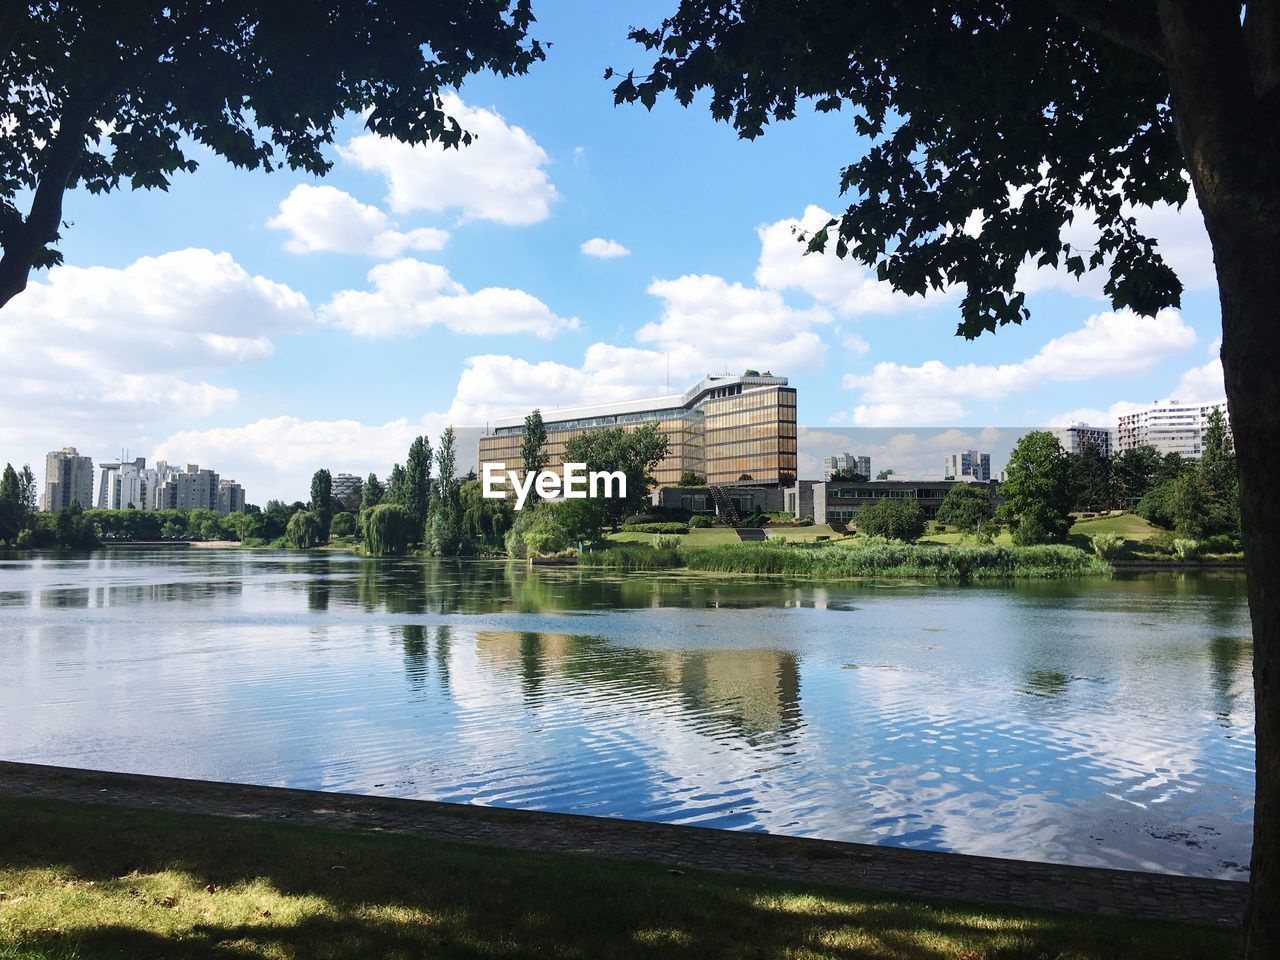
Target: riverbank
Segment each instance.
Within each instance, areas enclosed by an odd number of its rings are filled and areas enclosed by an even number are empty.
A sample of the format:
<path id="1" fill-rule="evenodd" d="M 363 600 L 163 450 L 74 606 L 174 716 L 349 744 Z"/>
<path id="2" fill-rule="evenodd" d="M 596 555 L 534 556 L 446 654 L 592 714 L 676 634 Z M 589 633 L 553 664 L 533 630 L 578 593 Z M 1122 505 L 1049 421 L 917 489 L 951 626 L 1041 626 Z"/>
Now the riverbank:
<path id="1" fill-rule="evenodd" d="M 1026 547 L 984 546 L 949 546 L 922 544 L 892 544 L 792 546 L 763 543 L 738 543 L 699 547 L 659 548 L 640 546 L 621 546 L 583 553 L 579 561 L 582 567 L 632 570 L 685 569 L 701 572 L 770 575 L 819 578 L 880 577 L 960 581 L 1008 579 L 1055 579 L 1111 575 L 1111 566 L 1085 551 L 1062 545 Z"/>
<path id="2" fill-rule="evenodd" d="M 1205 958 L 1230 954 L 1243 898 L 1243 884 L 999 860 L 664 825 L 6 764 L 0 766 L 0 921 L 1 957 L 236 956 L 649 956 L 964 957 Z M 1153 916 L 1218 924 L 1220 928 L 1134 919 Z M 996 907 L 936 901 L 941 896 L 1002 902 Z M 1055 912 L 1085 909 L 1111 917 Z M 1018 909 L 1029 901 L 1050 911 Z"/>

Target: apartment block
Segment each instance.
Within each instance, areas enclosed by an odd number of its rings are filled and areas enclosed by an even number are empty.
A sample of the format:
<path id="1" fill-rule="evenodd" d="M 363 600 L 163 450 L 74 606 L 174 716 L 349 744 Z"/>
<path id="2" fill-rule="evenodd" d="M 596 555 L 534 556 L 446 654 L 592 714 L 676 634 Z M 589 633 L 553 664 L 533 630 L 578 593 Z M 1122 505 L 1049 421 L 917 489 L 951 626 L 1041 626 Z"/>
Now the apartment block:
<path id="1" fill-rule="evenodd" d="M 226 514 L 244 512 L 245 506 L 245 492 L 239 483 L 229 479 L 219 479 L 217 489 L 217 509 L 219 513 Z"/>
<path id="2" fill-rule="evenodd" d="M 1091 426 L 1082 422 L 1076 422 L 1067 427 L 1057 428 L 1053 430 L 1065 452 L 1078 455 L 1087 446 L 1092 446 L 1106 458 L 1110 458 L 1114 453 L 1113 431 L 1109 428 Z"/>
<path id="3" fill-rule="evenodd" d="M 991 480 L 990 454 L 972 450 L 948 454 L 944 460 L 943 477 L 957 480 L 987 482 Z"/>
<path id="4" fill-rule="evenodd" d="M 1197 459 L 1201 454 L 1204 434 L 1210 412 L 1216 409 L 1227 415 L 1227 405 L 1225 400 L 1208 403 L 1186 403 L 1170 399 L 1156 402 L 1151 406 L 1119 418 L 1116 437 L 1116 451 L 1121 452 L 1143 445 L 1153 446 L 1162 454 L 1176 453 L 1186 458 Z"/>
<path id="5" fill-rule="evenodd" d="M 824 480 L 830 480 L 835 473 L 844 470 L 852 470 L 864 478 L 871 479 L 871 458 L 866 456 L 858 456 L 845 452 L 824 459 Z"/>
<path id="6" fill-rule="evenodd" d="M 68 507 L 74 502 L 87 509 L 93 506 L 93 489 L 94 465 L 91 457 L 80 455 L 75 447 L 68 447 L 58 451 L 51 451 L 46 455 L 45 481 L 40 500 L 40 509 L 49 512 Z"/>
<path id="7" fill-rule="evenodd" d="M 125 509 L 131 507 L 138 509 L 146 509 L 147 487 L 147 475 L 145 458 L 137 458 L 132 461 L 109 462 L 98 464 L 101 471 L 97 506 L 101 509 Z"/>

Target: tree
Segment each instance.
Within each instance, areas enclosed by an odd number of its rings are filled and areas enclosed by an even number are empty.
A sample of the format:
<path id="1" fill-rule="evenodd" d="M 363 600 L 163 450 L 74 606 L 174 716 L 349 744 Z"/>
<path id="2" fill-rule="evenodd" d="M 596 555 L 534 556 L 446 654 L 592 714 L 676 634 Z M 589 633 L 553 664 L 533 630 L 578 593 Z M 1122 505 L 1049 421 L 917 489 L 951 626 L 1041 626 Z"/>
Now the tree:
<path id="1" fill-rule="evenodd" d="M 290 546 L 296 549 L 309 549 L 321 544 L 323 536 L 323 530 L 320 519 L 313 511 L 305 510 L 296 512 L 290 517 L 286 528 L 285 537 Z"/>
<path id="2" fill-rule="evenodd" d="M 936 519 L 940 522 L 968 532 L 976 530 L 980 525 L 993 517 L 990 490 L 984 485 L 971 484 L 966 482 L 955 483 L 947 492 L 937 512 Z"/>
<path id="3" fill-rule="evenodd" d="M 1145 495 L 1155 482 L 1161 458 L 1157 449 L 1150 445 L 1140 445 L 1124 450 L 1112 460 L 1112 472 L 1114 489 L 1119 504 L 1124 507 L 1131 507 Z"/>
<path id="4" fill-rule="evenodd" d="M 410 446 L 404 470 L 402 499 L 397 500 L 408 509 L 415 520 L 416 526 L 420 532 L 427 519 L 431 503 L 432 483 L 432 450 L 427 437 L 421 436 L 414 439 Z"/>
<path id="5" fill-rule="evenodd" d="M 395 503 L 408 508 L 413 499 L 409 489 L 407 473 L 404 467 L 397 463 L 393 465 L 389 477 L 384 497 L 382 502 Z"/>
<path id="6" fill-rule="evenodd" d="M 456 556 L 469 550 L 471 545 L 465 536 L 456 474 L 456 447 L 454 430 L 450 425 L 442 433 L 436 454 L 437 482 L 438 488 L 433 500 L 423 540 L 436 556 Z"/>
<path id="7" fill-rule="evenodd" d="M 320 542 L 327 542 L 329 534 L 329 525 L 333 511 L 331 475 L 329 469 L 321 468 L 314 473 L 311 481 L 310 492 L 310 511 L 320 524 Z"/>
<path id="8" fill-rule="evenodd" d="M 862 533 L 910 543 L 919 539 L 925 533 L 926 525 L 923 511 L 914 498 L 885 497 L 863 507 L 856 513 L 857 530 Z"/>
<path id="9" fill-rule="evenodd" d="M 1068 454 L 1074 510 L 1095 511 L 1109 509 L 1114 500 L 1113 474 L 1111 461 L 1095 444 L 1085 443 L 1079 453 Z"/>
<path id="10" fill-rule="evenodd" d="M 881 481 L 887 480 L 894 476 L 895 474 L 894 470 L 890 469 L 883 469 L 876 475 L 876 480 Z"/>
<path id="11" fill-rule="evenodd" d="M 505 534 L 515 520 L 512 502 L 509 498 L 484 498 L 481 482 L 477 479 L 468 479 L 459 486 L 459 501 L 461 506 L 463 535 L 472 542 L 482 542 L 496 546 L 501 544 Z"/>
<path id="12" fill-rule="evenodd" d="M 707 480 L 705 475 L 689 470 L 683 470 L 676 485 L 680 487 L 703 487 L 707 486 Z"/>
<path id="13" fill-rule="evenodd" d="M 1267 956 L 1280 941 L 1280 594 L 1267 588 L 1280 559 L 1280 501 L 1270 490 L 1280 466 L 1280 385 L 1274 305 L 1280 298 L 1280 4 L 1275 0 L 1123 0 L 1050 0 L 1044 3 L 972 0 L 920 5 L 902 0 L 728 0 L 722 4 L 680 0 L 675 13 L 654 29 L 636 28 L 630 35 L 654 55 L 654 63 L 641 77 L 629 72 L 615 87 L 615 101 L 651 105 L 667 90 L 688 106 L 703 89 L 713 117 L 733 124 L 741 137 L 756 138 L 770 121 L 789 119 L 806 97 L 822 112 L 847 108 L 869 147 L 841 172 L 840 187 L 854 198 L 848 209 L 807 240 L 815 251 L 834 239 L 835 253 L 875 265 L 878 277 L 907 294 L 953 286 L 963 288 L 959 333 L 969 338 L 1030 316 L 1017 276 L 1024 262 L 1061 266 L 1074 275 L 1105 268 L 1111 305 L 1145 314 L 1180 304 L 1182 284 L 1133 217 L 1133 208 L 1163 202 L 1181 205 L 1193 188 L 1213 250 L 1223 322 L 1221 355 L 1237 452 L 1256 684 L 1257 773 L 1246 957 Z M 1063 237 L 1068 223 L 1091 218 L 1098 237 L 1089 250 L 1072 247 Z"/>
<path id="14" fill-rule="evenodd" d="M 1069 460 L 1053 433 L 1045 431 L 1033 431 L 1020 438 L 1012 452 L 1000 490 L 1004 501 L 1000 508 L 1001 517 L 1009 523 L 1015 544 L 1022 545 L 1064 541 L 1071 526 L 1072 491 Z"/>
<path id="15" fill-rule="evenodd" d="M 582 509 L 594 514 L 598 527 L 616 530 L 624 518 L 643 509 L 648 502 L 649 492 L 656 482 L 651 474 L 667 452 L 667 439 L 654 424 L 647 424 L 637 429 L 611 428 L 578 435 L 566 443 L 564 458 L 566 462 L 584 463 L 588 473 L 595 471 L 620 471 L 626 476 L 626 497 L 597 498 L 571 502 L 582 505 Z"/>
<path id="16" fill-rule="evenodd" d="M 247 0 L 114 0 L 110 2 L 31 0 L 4 4 L 0 17 L 0 83 L 12 125 L 0 141 L 0 308 L 24 289 L 31 269 L 57 264 L 64 192 L 79 185 L 98 194 L 127 183 L 134 188 L 166 188 L 175 173 L 196 170 L 191 147 L 199 145 L 239 167 L 272 170 L 285 166 L 319 176 L 332 166 L 330 146 L 341 118 L 363 111 L 367 130 L 410 143 L 438 142 L 449 148 L 469 144 L 472 138 L 445 111 L 441 93 L 458 87 L 472 73 L 521 74 L 544 55 L 540 44 L 526 35 L 533 21 L 529 0 L 484 3 L 389 0 L 320 4 L 299 0 L 258 3 Z M 26 215 L 17 207 L 29 195 Z"/>
<path id="17" fill-rule="evenodd" d="M 416 528 L 412 514 L 402 505 L 395 503 L 382 503 L 372 508 L 367 515 L 364 526 L 364 549 L 367 554 L 377 557 L 399 555 L 404 553 L 412 539 Z"/>
<path id="18" fill-rule="evenodd" d="M 0 479 L 0 543 L 14 543 L 24 524 L 25 514 L 22 502 L 19 475 L 10 463 L 6 465 Z"/>
<path id="19" fill-rule="evenodd" d="M 545 468 L 549 458 L 545 450 L 547 439 L 547 431 L 539 409 L 534 409 L 525 419 L 520 451 L 524 475 L 538 472 Z M 540 498 L 535 489 L 531 490 L 530 497 L 536 500 Z"/>
<path id="20" fill-rule="evenodd" d="M 831 481 L 841 481 L 866 482 L 868 478 L 850 467 L 846 467 L 834 470 L 828 479 Z"/>
<path id="21" fill-rule="evenodd" d="M 370 472 L 362 487 L 362 501 L 361 506 L 362 510 L 369 509 L 377 506 L 382 502 L 385 495 L 385 488 L 374 472 Z"/>
<path id="22" fill-rule="evenodd" d="M 343 511 L 334 515 L 330 522 L 329 531 L 331 536 L 342 537 L 349 537 L 355 534 L 356 528 L 355 516 L 349 512 Z"/>

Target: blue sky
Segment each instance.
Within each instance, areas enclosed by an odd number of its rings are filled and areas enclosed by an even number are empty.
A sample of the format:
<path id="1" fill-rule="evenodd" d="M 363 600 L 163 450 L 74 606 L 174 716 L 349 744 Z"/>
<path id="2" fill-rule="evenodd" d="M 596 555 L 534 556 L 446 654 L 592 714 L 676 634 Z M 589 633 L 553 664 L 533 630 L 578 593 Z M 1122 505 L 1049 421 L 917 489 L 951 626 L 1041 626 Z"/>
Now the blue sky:
<path id="1" fill-rule="evenodd" d="M 0 458 L 42 466 L 45 450 L 72 444 L 102 461 L 120 451 L 212 466 L 246 484 L 250 501 L 303 496 L 312 469 L 385 472 L 414 436 L 529 409 L 664 393 L 668 362 L 674 390 L 705 372 L 753 366 L 789 376 L 800 391 L 800 421 L 809 427 L 978 427 L 1107 419 L 1131 405 L 1169 396 L 1209 400 L 1223 395 L 1215 356 L 1220 317 L 1208 248 L 1196 209 L 1141 212 L 1189 287 L 1182 310 L 1147 319 L 1110 313 L 1098 277 L 1079 284 L 1050 271 L 1028 272 L 1033 320 L 972 343 L 956 338 L 957 296 L 909 302 L 874 283 L 862 268 L 827 258 L 802 258 L 790 239 L 791 223 L 842 209 L 836 190 L 840 166 L 863 148 L 844 115 L 805 113 L 748 144 L 711 119 L 704 106 L 614 107 L 604 68 L 643 67 L 645 53 L 625 39 L 628 25 L 656 23 L 671 3 L 621 5 L 543 0 L 537 36 L 553 43 L 547 61 L 522 78 L 476 77 L 461 92 L 455 108 L 481 139 L 462 154 L 404 147 L 368 136 L 353 116 L 336 141 L 333 172 L 321 182 L 295 173 L 245 173 L 197 150 L 200 171 L 177 178 L 170 191 L 67 198 L 66 268 L 43 274 L 3 312 L 0 365 L 18 387 L 0 400 Z M 604 258 L 581 251 L 594 238 L 596 247 L 626 254 Z"/>

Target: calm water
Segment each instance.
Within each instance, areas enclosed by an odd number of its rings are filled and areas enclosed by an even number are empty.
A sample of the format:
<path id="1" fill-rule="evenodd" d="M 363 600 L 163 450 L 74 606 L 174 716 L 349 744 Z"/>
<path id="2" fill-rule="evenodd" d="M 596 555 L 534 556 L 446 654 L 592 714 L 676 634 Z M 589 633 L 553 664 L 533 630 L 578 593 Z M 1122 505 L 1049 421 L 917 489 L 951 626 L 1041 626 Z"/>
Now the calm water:
<path id="1" fill-rule="evenodd" d="M 1211 876 L 1241 877 L 1248 858 L 1254 752 L 1248 621 L 1241 578 L 1167 574 L 1107 582 L 960 587 L 893 582 L 824 584 L 678 576 L 607 576 L 488 563 L 459 564 L 177 549 L 0 559 L 0 758 L 150 773 L 562 811 Z"/>

